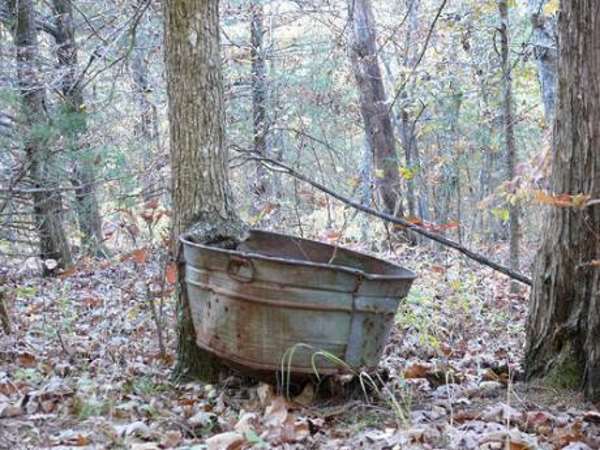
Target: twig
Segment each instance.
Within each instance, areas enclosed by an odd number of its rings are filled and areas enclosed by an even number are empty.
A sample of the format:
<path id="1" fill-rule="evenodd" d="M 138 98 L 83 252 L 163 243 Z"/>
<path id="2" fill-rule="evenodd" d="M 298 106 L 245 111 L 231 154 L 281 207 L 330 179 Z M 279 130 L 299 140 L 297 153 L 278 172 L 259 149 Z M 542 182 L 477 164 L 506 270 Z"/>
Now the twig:
<path id="1" fill-rule="evenodd" d="M 154 296 L 151 291 L 148 283 L 146 286 L 146 291 L 148 302 L 150 303 L 152 315 L 156 325 L 158 342 L 159 345 L 160 357 L 163 361 L 166 356 L 166 351 L 163 338 L 162 331 L 161 321 L 158 314 L 155 302 Z"/>
<path id="2" fill-rule="evenodd" d="M 400 87 L 396 92 L 392 101 L 389 107 L 389 111 L 391 111 L 410 80 L 414 75 L 426 52 L 428 48 L 430 40 L 438 20 L 442 13 L 448 0 L 443 0 L 439 7 L 430 27 L 424 44 L 420 54 L 418 58 L 414 64 L 410 72 Z"/>
<path id="3" fill-rule="evenodd" d="M 271 169 L 270 165 L 275 166 L 279 171 L 304 182 L 346 204 L 363 212 L 404 227 L 414 232 L 455 250 L 475 261 L 522 283 L 531 286 L 532 282 L 530 278 L 507 267 L 497 263 L 482 255 L 468 249 L 456 242 L 440 235 L 426 230 L 417 225 L 406 220 L 371 208 L 356 202 L 326 187 L 299 173 L 290 167 L 280 162 L 264 156 L 255 154 L 248 151 L 248 159 L 258 161 L 263 163 L 267 169 Z"/>
<path id="4" fill-rule="evenodd" d="M 56 330 L 57 337 L 61 346 L 61 347 L 65 353 L 68 357 L 68 358 L 72 360 L 73 356 L 73 351 L 68 348 L 63 339 L 60 330 Z"/>
<path id="5" fill-rule="evenodd" d="M 5 303 L 5 293 L 4 289 L 0 288 L 0 321 L 5 334 L 9 335 L 12 333 L 11 324 L 9 319 L 8 310 Z"/>

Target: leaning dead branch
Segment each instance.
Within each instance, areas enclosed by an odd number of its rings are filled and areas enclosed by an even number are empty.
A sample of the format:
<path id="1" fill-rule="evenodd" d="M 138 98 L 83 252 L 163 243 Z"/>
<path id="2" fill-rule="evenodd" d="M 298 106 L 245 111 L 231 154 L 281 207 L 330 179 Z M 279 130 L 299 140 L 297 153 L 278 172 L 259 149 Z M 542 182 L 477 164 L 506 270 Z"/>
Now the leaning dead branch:
<path id="1" fill-rule="evenodd" d="M 257 155 L 251 152 L 242 152 L 247 154 L 247 159 L 256 161 L 264 165 L 267 169 L 286 174 L 304 182 L 332 197 L 354 208 L 363 212 L 403 227 L 425 237 L 457 251 L 469 258 L 475 261 L 524 284 L 531 286 L 532 282 L 530 278 L 507 267 L 495 262 L 488 258 L 471 250 L 452 240 L 433 232 L 427 230 L 416 224 L 366 206 L 356 202 L 334 191 L 298 172 L 292 168 L 281 162 L 261 155 Z"/>

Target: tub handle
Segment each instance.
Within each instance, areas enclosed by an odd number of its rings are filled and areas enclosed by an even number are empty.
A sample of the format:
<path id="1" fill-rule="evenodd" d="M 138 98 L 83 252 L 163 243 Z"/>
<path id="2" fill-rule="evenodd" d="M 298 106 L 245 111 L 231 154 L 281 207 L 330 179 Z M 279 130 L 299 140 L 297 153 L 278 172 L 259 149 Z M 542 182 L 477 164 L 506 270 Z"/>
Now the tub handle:
<path id="1" fill-rule="evenodd" d="M 255 272 L 255 268 L 252 260 L 251 259 L 239 256 L 231 256 L 228 263 L 227 268 L 227 274 L 233 279 L 240 282 L 245 283 L 249 283 L 254 280 Z"/>

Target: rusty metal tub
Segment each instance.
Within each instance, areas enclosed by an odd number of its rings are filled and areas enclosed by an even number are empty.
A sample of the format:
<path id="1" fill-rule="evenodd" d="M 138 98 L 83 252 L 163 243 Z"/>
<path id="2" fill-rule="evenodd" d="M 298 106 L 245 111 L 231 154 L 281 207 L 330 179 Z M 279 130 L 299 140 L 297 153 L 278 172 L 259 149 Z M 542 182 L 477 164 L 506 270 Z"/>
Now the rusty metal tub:
<path id="1" fill-rule="evenodd" d="M 393 323 L 400 300 L 406 296 L 415 277 L 414 273 L 391 263 L 349 250 L 309 240 L 268 232 L 253 230 L 249 238 L 231 250 L 195 243 L 183 236 L 186 283 L 195 330 L 197 344 L 232 365 L 258 371 L 276 371 L 282 367 L 282 360 L 286 354 L 291 358 L 286 363 L 293 374 L 312 373 L 316 367 L 319 373 L 327 375 L 344 371 L 332 358 L 322 355 L 334 355 L 355 370 L 376 368 Z"/>

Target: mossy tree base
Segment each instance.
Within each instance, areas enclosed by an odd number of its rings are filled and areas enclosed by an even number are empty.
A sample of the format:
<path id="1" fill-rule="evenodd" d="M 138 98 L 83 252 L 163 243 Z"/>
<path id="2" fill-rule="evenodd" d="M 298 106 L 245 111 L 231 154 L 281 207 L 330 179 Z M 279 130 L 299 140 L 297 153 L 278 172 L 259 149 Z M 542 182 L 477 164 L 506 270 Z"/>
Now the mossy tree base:
<path id="1" fill-rule="evenodd" d="M 560 387 L 576 388 L 582 391 L 588 400 L 600 402 L 600 268 L 596 263 L 600 258 L 600 204 L 586 204 L 586 199 L 600 199 L 600 135 L 597 131 L 597 125 L 600 121 L 600 96 L 597 91 L 600 84 L 600 49 L 597 44 L 600 40 L 600 2 L 584 1 L 580 2 L 562 2 L 559 24 L 560 57 L 559 70 L 559 98 L 554 131 L 554 156 L 551 193 L 572 196 L 573 204 L 568 207 L 551 206 L 546 219 L 543 244 L 537 255 L 527 332 L 527 342 L 525 360 L 526 378 L 541 379 Z M 584 198 L 583 204 L 576 204 L 577 197 Z"/>

